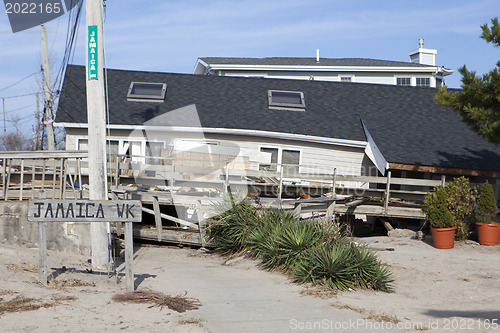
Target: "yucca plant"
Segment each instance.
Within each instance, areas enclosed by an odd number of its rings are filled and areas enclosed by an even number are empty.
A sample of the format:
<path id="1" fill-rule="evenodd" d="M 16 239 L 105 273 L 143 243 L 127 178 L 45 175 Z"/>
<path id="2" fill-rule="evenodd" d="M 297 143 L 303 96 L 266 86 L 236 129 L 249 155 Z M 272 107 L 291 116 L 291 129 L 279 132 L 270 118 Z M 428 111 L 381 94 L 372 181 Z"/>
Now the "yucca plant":
<path id="1" fill-rule="evenodd" d="M 325 245 L 310 249 L 301 261 L 297 263 L 294 270 L 295 282 L 301 284 L 306 282 L 310 282 L 314 284 L 324 284 L 334 289 L 347 290 L 355 286 L 352 280 L 354 272 L 352 265 L 348 264 L 352 261 L 352 253 L 351 249 L 343 244 L 338 243 L 330 245 L 326 244 Z"/>
<path id="2" fill-rule="evenodd" d="M 298 260 L 300 260 L 302 253 L 318 244 L 323 239 L 322 227 L 314 223 L 298 221 L 292 224 L 283 225 L 276 234 L 269 239 L 273 242 L 272 247 L 268 253 L 264 253 L 263 258 L 262 267 L 268 269 L 278 269 L 276 268 L 287 269 L 293 267 Z"/>
<path id="3" fill-rule="evenodd" d="M 393 281 L 391 272 L 381 264 L 374 252 L 364 247 L 356 245 L 352 247 L 354 260 L 353 265 L 354 269 L 353 280 L 356 285 L 360 287 L 378 290 L 382 290 L 388 292 L 392 291 L 392 287 L 391 285 Z"/>
<path id="4" fill-rule="evenodd" d="M 392 272 L 390 271 L 388 267 L 384 266 L 379 262 L 376 268 L 371 284 L 371 288 L 375 290 L 380 290 L 386 292 L 394 292 L 393 284 L 394 280 L 392 276 Z"/>
<path id="5" fill-rule="evenodd" d="M 244 201 L 236 206 L 214 219 L 216 222 L 208 226 L 206 235 L 215 248 L 217 250 L 224 254 L 236 253 L 245 250 L 248 245 L 248 237 L 258 224 L 259 220 L 255 210 L 250 203 Z"/>
<path id="6" fill-rule="evenodd" d="M 248 241 L 248 246 L 253 256 L 260 259 L 277 255 L 276 236 L 282 232 L 282 230 L 286 225 L 295 223 L 299 220 L 292 214 L 288 214 L 276 209 L 267 209 L 259 217 L 259 221 L 258 223 L 249 236 Z"/>
<path id="7" fill-rule="evenodd" d="M 345 290 L 358 287 L 370 288 L 378 290 L 391 291 L 392 278 L 388 268 L 383 267 L 373 252 L 366 248 L 358 246 L 346 238 L 340 230 L 338 225 L 334 224 L 301 221 L 291 212 L 275 209 L 266 210 L 260 214 L 247 201 L 237 205 L 215 218 L 216 222 L 208 228 L 207 234 L 215 248 L 224 254 L 229 254 L 244 251 L 261 260 L 261 267 L 272 270 L 277 269 L 288 270 L 294 273 L 296 283 L 312 282 L 314 284 L 324 284 L 334 289 Z"/>
<path id="8" fill-rule="evenodd" d="M 309 250 L 307 255 L 296 265 L 294 270 L 295 280 L 298 283 L 310 282 L 314 284 L 324 284 L 334 289 L 343 290 L 353 289 L 357 287 L 361 287 L 384 291 L 388 292 L 392 291 L 392 279 L 390 271 L 385 267 L 383 267 L 373 252 L 366 248 L 360 247 L 345 239 L 341 240 L 343 241 L 323 245 Z"/>

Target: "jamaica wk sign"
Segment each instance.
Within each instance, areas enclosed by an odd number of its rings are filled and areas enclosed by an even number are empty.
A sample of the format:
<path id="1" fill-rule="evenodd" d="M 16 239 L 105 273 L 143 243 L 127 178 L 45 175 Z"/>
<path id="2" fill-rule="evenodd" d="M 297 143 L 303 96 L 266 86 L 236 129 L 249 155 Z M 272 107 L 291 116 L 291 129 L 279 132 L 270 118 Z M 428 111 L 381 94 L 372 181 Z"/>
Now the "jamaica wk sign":
<path id="1" fill-rule="evenodd" d="M 88 27 L 88 67 L 87 65 L 88 71 L 88 80 L 98 80 L 97 61 L 97 25 L 92 25 Z"/>
<path id="2" fill-rule="evenodd" d="M 88 200 L 60 200 L 56 199 L 40 200 L 33 199 L 29 200 L 28 213 L 28 221 L 35 222 L 141 222 L 142 213 L 141 202 L 138 200 L 110 200 L 106 201 Z"/>

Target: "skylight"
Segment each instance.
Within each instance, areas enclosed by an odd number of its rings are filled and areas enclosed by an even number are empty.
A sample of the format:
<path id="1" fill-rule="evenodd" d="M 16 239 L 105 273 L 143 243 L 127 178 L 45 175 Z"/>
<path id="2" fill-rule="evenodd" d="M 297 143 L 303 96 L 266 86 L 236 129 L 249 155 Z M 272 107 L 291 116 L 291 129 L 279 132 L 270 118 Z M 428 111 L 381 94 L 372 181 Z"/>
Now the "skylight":
<path id="1" fill-rule="evenodd" d="M 303 92 L 297 91 L 290 91 L 268 90 L 268 97 L 269 107 L 285 108 L 289 109 L 304 110 L 305 108 L 305 102 Z"/>
<path id="2" fill-rule="evenodd" d="M 167 87 L 166 83 L 160 83 L 138 82 L 131 82 L 127 95 L 127 99 L 131 100 L 142 101 L 153 101 L 160 102 L 164 100 L 165 95 Z"/>

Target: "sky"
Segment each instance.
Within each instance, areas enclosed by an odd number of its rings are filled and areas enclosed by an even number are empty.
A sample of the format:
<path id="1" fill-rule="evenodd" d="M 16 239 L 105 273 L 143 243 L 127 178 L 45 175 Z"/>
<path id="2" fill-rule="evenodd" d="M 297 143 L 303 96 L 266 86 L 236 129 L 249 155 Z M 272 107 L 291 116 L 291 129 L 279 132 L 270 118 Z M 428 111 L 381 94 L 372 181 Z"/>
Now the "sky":
<path id="1" fill-rule="evenodd" d="M 481 31 L 480 26 L 500 15 L 500 0 L 443 0 L 439 1 L 363 0 L 289 0 L 285 2 L 272 0 L 160 0 L 156 1 L 106 0 L 105 5 L 105 20 L 104 24 L 106 64 L 107 68 L 182 73 L 192 73 L 197 57 L 315 57 L 317 48 L 323 58 L 365 58 L 400 61 L 409 61 L 408 52 L 418 48 L 418 38 L 425 38 L 424 48 L 437 49 L 436 64 L 456 71 L 464 65 L 480 74 L 488 72 L 500 59 L 500 50 L 480 39 Z M 40 26 L 13 34 L 4 7 L 0 5 L 0 96 L 5 106 L 5 128 L 0 121 L 0 127 L 10 133 L 16 124 L 26 136 L 30 135 L 36 120 L 36 93 L 41 91 L 42 74 L 41 70 L 42 56 Z M 46 24 L 51 72 L 51 83 L 55 82 L 64 54 L 69 15 L 66 14 Z M 68 63 L 84 65 L 86 52 L 85 39 L 85 14 L 84 5 L 73 56 Z M 454 89 L 460 87 L 460 74 L 456 72 L 446 79 L 446 84 Z"/>

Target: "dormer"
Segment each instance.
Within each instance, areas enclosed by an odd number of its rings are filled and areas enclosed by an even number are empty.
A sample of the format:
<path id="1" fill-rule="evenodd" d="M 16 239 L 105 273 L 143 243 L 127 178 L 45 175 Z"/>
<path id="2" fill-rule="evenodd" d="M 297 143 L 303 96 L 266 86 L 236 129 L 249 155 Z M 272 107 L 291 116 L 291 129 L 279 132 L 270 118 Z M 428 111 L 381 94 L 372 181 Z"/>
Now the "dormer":
<path id="1" fill-rule="evenodd" d="M 424 39 L 420 38 L 419 41 L 419 48 L 408 53 L 410 57 L 410 62 L 425 65 L 435 66 L 435 55 L 437 54 L 437 50 L 431 49 L 427 49 L 423 48 L 424 43 Z"/>

